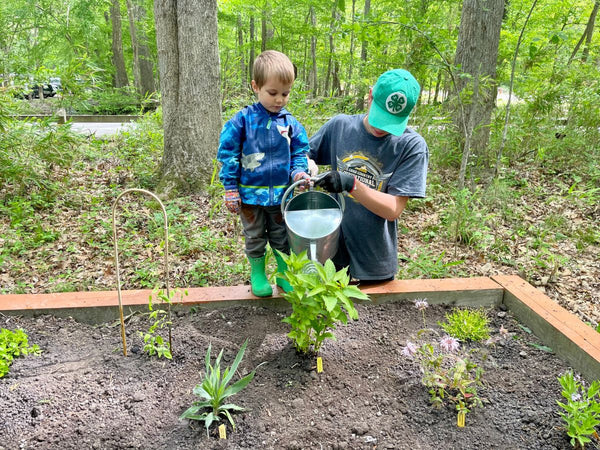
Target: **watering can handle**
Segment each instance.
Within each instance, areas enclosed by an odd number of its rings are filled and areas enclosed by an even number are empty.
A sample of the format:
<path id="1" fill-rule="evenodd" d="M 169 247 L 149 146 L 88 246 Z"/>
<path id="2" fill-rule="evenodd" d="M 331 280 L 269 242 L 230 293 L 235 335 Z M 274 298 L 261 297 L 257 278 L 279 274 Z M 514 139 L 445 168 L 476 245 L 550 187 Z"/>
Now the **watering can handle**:
<path id="1" fill-rule="evenodd" d="M 285 215 L 285 206 L 289 196 L 294 190 L 298 185 L 305 183 L 306 179 L 302 179 L 295 182 L 287 188 L 282 198 L 281 205 L 281 209 L 282 215 Z M 340 194 L 338 197 L 339 199 L 340 207 L 343 214 L 345 207 L 345 201 L 344 196 Z M 314 177 L 311 177 L 311 181 L 314 181 Z M 312 184 L 310 188 L 312 190 Z"/>

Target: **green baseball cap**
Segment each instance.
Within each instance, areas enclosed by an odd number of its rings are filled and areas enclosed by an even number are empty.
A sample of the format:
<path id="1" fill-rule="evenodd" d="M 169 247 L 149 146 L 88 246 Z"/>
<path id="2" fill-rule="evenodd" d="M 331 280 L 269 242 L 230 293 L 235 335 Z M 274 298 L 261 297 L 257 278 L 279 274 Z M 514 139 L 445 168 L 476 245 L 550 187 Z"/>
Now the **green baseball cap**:
<path id="1" fill-rule="evenodd" d="M 370 125 L 394 135 L 401 135 L 406 128 L 410 113 L 413 109 L 418 99 L 420 92 L 420 85 L 409 71 L 401 69 L 395 69 L 383 73 L 378 79 L 372 91 L 373 99 L 368 117 L 368 121 Z"/>

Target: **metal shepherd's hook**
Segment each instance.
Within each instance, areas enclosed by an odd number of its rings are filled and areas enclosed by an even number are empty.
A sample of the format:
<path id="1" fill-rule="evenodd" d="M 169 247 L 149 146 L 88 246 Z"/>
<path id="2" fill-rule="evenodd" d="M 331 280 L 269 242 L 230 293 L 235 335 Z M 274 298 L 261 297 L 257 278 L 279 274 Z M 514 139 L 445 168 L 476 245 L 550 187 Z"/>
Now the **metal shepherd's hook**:
<path id="1" fill-rule="evenodd" d="M 119 262 L 118 241 L 116 227 L 116 208 L 119 201 L 123 195 L 132 192 L 138 192 L 149 195 L 155 199 L 159 204 L 162 210 L 164 221 L 165 246 L 164 255 L 164 260 L 167 298 L 170 298 L 169 278 L 168 255 L 168 244 L 169 240 L 168 231 L 168 220 L 166 210 L 160 199 L 153 193 L 143 189 L 133 188 L 126 190 L 119 195 L 114 202 L 112 210 L 113 228 L 113 237 L 116 269 L 118 298 L 121 329 L 121 334 L 123 345 L 123 354 L 127 357 L 127 349 L 122 301 Z M 169 334 L 169 348 L 172 353 L 171 324 L 171 312 L 169 301 L 167 307 L 168 312 Z"/>

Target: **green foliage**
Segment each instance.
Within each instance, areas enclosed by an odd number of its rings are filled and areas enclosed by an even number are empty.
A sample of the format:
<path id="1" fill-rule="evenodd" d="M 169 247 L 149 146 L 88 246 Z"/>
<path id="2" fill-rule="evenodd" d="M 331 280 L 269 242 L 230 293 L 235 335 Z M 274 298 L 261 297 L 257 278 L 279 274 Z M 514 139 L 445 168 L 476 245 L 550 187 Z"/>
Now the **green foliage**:
<path id="1" fill-rule="evenodd" d="M 562 387 L 561 395 L 566 399 L 566 403 L 557 402 L 560 407 L 565 411 L 559 414 L 567 424 L 567 431 L 572 446 L 584 448 L 585 444 L 591 441 L 590 436 L 596 434 L 596 428 L 600 423 L 600 381 L 596 380 L 586 390 L 585 383 L 578 377 L 574 376 L 573 372 L 569 371 L 557 378 Z"/>
<path id="2" fill-rule="evenodd" d="M 445 261 L 445 251 L 436 256 L 431 251 L 424 247 L 420 247 L 413 251 L 410 256 L 401 255 L 401 259 L 406 262 L 399 268 L 399 278 L 405 279 L 422 278 L 427 278 L 434 279 L 450 277 L 454 274 L 452 268 L 463 263 L 465 261 Z"/>
<path id="3" fill-rule="evenodd" d="M 329 330 L 335 330 L 338 322 L 347 323 L 348 317 L 354 320 L 358 320 L 358 314 L 351 298 L 368 300 L 368 296 L 360 291 L 357 286 L 349 285 L 350 280 L 346 267 L 336 272 L 334 264 L 331 260 L 327 260 L 324 265 L 310 261 L 305 251 L 300 254 L 282 255 L 288 267 L 286 273 L 282 275 L 294 289 L 282 295 L 292 305 L 292 314 L 282 320 L 291 326 L 291 331 L 287 334 L 293 341 L 297 350 L 303 353 L 318 353 L 325 339 L 329 338 L 335 339 L 334 334 Z"/>
<path id="4" fill-rule="evenodd" d="M 36 194 L 52 199 L 57 193 L 57 186 L 51 181 L 51 175 L 55 170 L 68 168 L 72 162 L 76 146 L 81 142 L 81 138 L 71 131 L 69 125 L 57 126 L 47 120 L 26 122 L 13 120 L 8 120 L 4 125 L 4 132 L 0 134 L 0 177 L 4 182 L 5 190 L 0 194 L 5 197 L 13 197 Z"/>
<path id="5" fill-rule="evenodd" d="M 456 308 L 450 313 L 446 313 L 445 317 L 447 322 L 439 324 L 448 334 L 462 341 L 481 341 L 489 338 L 490 331 L 489 326 L 489 320 L 485 311 L 481 310 L 461 309 Z"/>
<path id="6" fill-rule="evenodd" d="M 419 360 L 422 370 L 422 382 L 429 390 L 431 404 L 437 408 L 443 407 L 446 401 L 454 404 L 458 412 L 468 413 L 472 407 L 483 406 L 476 387 L 481 384 L 481 377 L 484 371 L 468 358 L 459 356 L 450 352 L 436 352 L 432 344 L 423 344 L 417 351 Z"/>
<path id="7" fill-rule="evenodd" d="M 488 226 L 488 222 L 492 217 L 478 201 L 477 196 L 468 189 L 459 190 L 453 191 L 450 208 L 443 210 L 442 223 L 446 228 L 447 235 L 455 242 L 471 246 L 477 249 L 485 249 L 490 246 L 493 241 L 493 237 Z"/>
<path id="8" fill-rule="evenodd" d="M 203 421 L 208 435 L 210 427 L 214 421 L 219 421 L 221 415 L 226 417 L 235 430 L 235 425 L 231 413 L 237 411 L 245 411 L 245 409 L 232 403 L 225 403 L 226 399 L 244 389 L 254 377 L 256 369 L 233 384 L 229 385 L 244 355 L 248 343 L 247 339 L 238 352 L 231 367 L 227 367 L 221 374 L 221 361 L 223 354 L 222 349 L 214 362 L 214 367 L 211 363 L 211 344 L 209 344 L 205 359 L 205 372 L 203 381 L 193 389 L 193 393 L 201 399 L 196 401 L 181 415 L 179 419 L 186 419 Z"/>
<path id="9" fill-rule="evenodd" d="M 2 328 L 0 330 L 0 378 L 4 377 L 9 372 L 9 368 L 15 358 L 21 356 L 25 356 L 30 354 L 39 355 L 41 352 L 37 344 L 29 346 L 27 334 L 22 329 L 18 329 L 14 331 L 8 329 Z"/>

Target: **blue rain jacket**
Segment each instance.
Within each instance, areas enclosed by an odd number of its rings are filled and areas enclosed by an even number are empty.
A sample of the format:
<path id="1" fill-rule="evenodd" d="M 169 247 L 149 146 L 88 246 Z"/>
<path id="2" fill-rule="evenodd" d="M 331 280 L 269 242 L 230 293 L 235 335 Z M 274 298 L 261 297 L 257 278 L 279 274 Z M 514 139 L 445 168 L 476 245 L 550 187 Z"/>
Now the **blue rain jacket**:
<path id="1" fill-rule="evenodd" d="M 219 176 L 225 189 L 238 189 L 243 203 L 264 206 L 279 205 L 286 189 L 297 172 L 308 172 L 308 160 L 306 155 L 309 150 L 308 138 L 304 127 L 284 108 L 278 113 L 270 113 L 258 102 L 237 112 L 224 126 L 221 133 L 217 159 L 222 165 Z"/>

